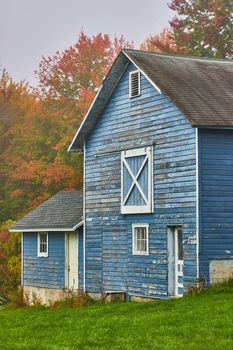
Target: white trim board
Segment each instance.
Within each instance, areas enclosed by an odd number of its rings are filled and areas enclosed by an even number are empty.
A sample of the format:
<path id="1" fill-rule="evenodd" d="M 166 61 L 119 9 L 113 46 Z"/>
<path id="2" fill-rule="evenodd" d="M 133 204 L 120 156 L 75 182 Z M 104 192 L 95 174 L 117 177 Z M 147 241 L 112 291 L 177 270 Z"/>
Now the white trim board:
<path id="1" fill-rule="evenodd" d="M 199 137 L 198 128 L 196 128 L 196 241 L 197 267 L 197 278 L 199 278 Z"/>
<path id="2" fill-rule="evenodd" d="M 86 114 L 83 120 L 74 137 L 69 147 L 68 148 L 67 153 L 72 152 L 72 148 L 84 124 L 85 124 L 88 117 L 92 109 L 102 90 L 106 80 L 111 72 L 112 68 L 115 63 L 116 62 L 114 62 L 110 70 L 105 78 L 102 83 L 99 89 Z M 127 68 L 129 63 L 127 63 L 124 68 L 117 81 L 114 88 L 114 90 L 120 80 Z"/>
<path id="3" fill-rule="evenodd" d="M 9 232 L 13 232 L 11 233 L 18 232 L 62 232 L 66 231 L 70 232 L 74 231 L 78 228 L 82 226 L 84 222 L 82 221 L 71 228 L 39 228 L 23 229 L 24 228 L 18 229 L 9 229 Z"/>
<path id="4" fill-rule="evenodd" d="M 83 149 L 84 149 L 83 168 L 83 290 L 85 293 L 86 289 L 86 280 L 85 276 L 86 272 L 86 223 L 85 225 L 86 220 L 85 209 L 86 211 L 85 200 L 86 189 L 85 182 L 85 177 L 86 169 L 85 171 L 86 161 L 86 144 L 84 140 L 84 144 Z"/>
<path id="5" fill-rule="evenodd" d="M 24 284 L 24 235 L 22 231 L 21 236 L 21 286 L 25 285 Z"/>

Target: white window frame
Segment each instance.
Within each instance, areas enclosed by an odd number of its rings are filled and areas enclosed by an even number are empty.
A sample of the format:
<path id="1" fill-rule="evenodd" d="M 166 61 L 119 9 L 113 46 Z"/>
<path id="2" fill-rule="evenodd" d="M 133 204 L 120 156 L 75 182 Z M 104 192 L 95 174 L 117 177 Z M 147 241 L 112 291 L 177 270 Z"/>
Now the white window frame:
<path id="1" fill-rule="evenodd" d="M 37 249 L 38 253 L 37 256 L 40 257 L 48 257 L 48 233 L 46 232 L 40 232 L 39 234 L 38 232 L 37 239 Z M 47 248 L 47 252 L 40 252 L 40 243 L 41 235 L 46 235 L 46 242 Z"/>
<path id="2" fill-rule="evenodd" d="M 129 72 L 129 98 L 133 98 L 137 97 L 141 95 L 141 75 L 139 70 L 136 70 Z M 137 73 L 138 75 L 138 94 L 132 96 L 132 75 L 134 74 Z"/>
<path id="3" fill-rule="evenodd" d="M 140 148 L 123 151 L 121 153 L 121 214 L 130 214 L 149 213 L 153 213 L 154 209 L 153 198 L 153 146 L 148 146 L 146 147 Z M 142 155 L 146 156 L 145 160 L 148 159 L 148 191 L 147 196 L 148 198 L 145 205 L 133 205 L 129 206 L 125 205 L 126 201 L 123 195 L 123 189 L 124 183 L 123 172 L 124 164 L 127 168 L 126 159 L 129 157 L 143 156 Z M 139 177 L 141 172 L 140 173 L 140 168 L 136 177 L 131 174 L 132 178 L 132 184 L 135 184 L 135 186 L 138 186 L 137 181 L 137 177 Z M 142 167 L 141 171 L 144 169 Z M 132 187 L 131 191 L 134 189 Z"/>
<path id="4" fill-rule="evenodd" d="M 135 255 L 148 256 L 149 254 L 149 224 L 132 224 L 132 254 Z M 136 240 L 136 230 L 134 230 L 138 228 L 146 228 L 146 250 L 145 252 L 139 251 L 136 250 L 137 245 Z"/>

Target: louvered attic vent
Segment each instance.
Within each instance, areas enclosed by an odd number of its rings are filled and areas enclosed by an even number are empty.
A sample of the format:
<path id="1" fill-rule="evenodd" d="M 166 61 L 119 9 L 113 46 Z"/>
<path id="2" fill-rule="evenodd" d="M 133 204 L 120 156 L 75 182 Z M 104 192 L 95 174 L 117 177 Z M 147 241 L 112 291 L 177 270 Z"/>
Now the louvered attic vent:
<path id="1" fill-rule="evenodd" d="M 140 95 L 140 72 L 137 70 L 129 73 L 129 97 L 131 98 L 136 97 Z"/>

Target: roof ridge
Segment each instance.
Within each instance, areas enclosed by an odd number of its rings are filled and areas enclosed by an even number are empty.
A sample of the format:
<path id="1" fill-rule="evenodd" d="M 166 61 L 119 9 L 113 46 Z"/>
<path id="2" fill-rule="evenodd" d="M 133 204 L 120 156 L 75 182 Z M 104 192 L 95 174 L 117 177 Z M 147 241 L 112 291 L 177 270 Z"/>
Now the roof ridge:
<path id="1" fill-rule="evenodd" d="M 223 59 L 204 57 L 189 56 L 185 55 L 173 54 L 162 53 L 151 51 L 147 51 L 135 49 L 123 49 L 122 51 L 126 53 L 129 52 L 136 52 L 141 54 L 157 56 L 165 57 L 174 59 L 174 58 L 187 60 L 191 60 L 205 62 L 228 63 L 233 63 L 233 60 L 231 59 Z"/>

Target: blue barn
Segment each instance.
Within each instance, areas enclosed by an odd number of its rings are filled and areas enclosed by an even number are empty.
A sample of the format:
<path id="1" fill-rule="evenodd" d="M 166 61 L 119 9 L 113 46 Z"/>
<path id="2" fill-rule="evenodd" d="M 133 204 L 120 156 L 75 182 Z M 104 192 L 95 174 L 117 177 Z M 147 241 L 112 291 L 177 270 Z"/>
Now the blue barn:
<path id="1" fill-rule="evenodd" d="M 183 295 L 186 290 L 201 279 L 214 283 L 233 274 L 233 189 L 233 124 L 232 109 L 233 97 L 233 65 L 231 61 L 171 56 L 132 50 L 122 50 L 113 65 L 69 148 L 69 152 L 84 151 L 84 161 L 83 215 L 77 214 L 77 225 L 84 230 L 78 235 L 83 247 L 75 257 L 80 272 L 71 269 L 72 276 L 79 276 L 80 282 L 72 286 L 82 288 L 95 298 L 105 295 L 118 295 L 128 299 L 149 298 L 166 298 Z M 52 252 L 59 245 L 61 263 L 35 254 L 40 233 L 38 229 L 37 240 L 34 232 L 24 234 L 23 275 L 23 286 L 31 288 L 60 290 L 66 286 L 67 268 L 67 243 L 64 237 L 70 235 L 63 232 L 62 245 L 58 234 L 49 233 L 47 238 Z M 12 231 L 23 231 L 25 227 L 19 225 L 20 221 L 12 227 Z M 49 275 L 49 270 L 55 269 L 58 263 L 61 273 Z M 39 264 L 34 264 L 33 277 L 28 278 L 32 273 L 32 265 L 27 262 L 31 259 Z"/>

